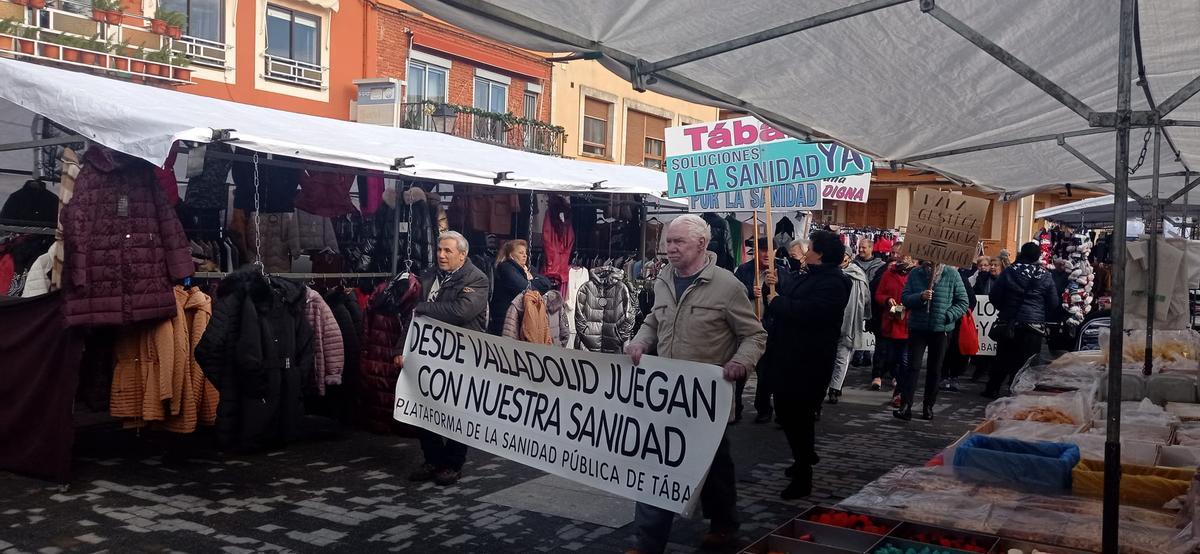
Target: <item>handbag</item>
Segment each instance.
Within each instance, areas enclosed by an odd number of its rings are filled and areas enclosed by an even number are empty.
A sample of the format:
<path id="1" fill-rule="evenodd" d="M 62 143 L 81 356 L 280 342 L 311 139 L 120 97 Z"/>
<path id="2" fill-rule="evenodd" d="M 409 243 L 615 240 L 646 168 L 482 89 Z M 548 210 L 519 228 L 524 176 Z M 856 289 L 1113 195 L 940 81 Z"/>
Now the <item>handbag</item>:
<path id="1" fill-rule="evenodd" d="M 1013 339 L 1015 335 L 1015 328 L 1011 323 L 1002 321 L 996 321 L 988 333 L 988 337 L 997 343 Z"/>
<path id="2" fill-rule="evenodd" d="M 980 343 L 976 328 L 975 320 L 972 311 L 967 311 L 962 317 L 959 329 L 958 344 L 960 354 L 964 356 L 973 356 L 977 354 L 980 347 Z"/>

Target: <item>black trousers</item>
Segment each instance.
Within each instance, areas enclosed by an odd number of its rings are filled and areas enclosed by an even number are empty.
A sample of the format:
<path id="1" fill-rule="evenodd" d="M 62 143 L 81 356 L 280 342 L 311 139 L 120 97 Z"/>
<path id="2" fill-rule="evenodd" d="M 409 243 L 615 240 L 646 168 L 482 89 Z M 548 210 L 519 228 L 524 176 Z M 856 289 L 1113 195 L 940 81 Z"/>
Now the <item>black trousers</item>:
<path id="1" fill-rule="evenodd" d="M 911 406 L 914 400 L 916 385 L 921 373 L 922 366 L 927 365 L 926 372 L 923 402 L 924 406 L 931 407 L 935 404 L 938 390 L 939 378 L 941 374 L 948 340 L 949 333 L 945 332 L 910 330 L 909 335 L 909 368 L 905 376 L 901 390 L 902 406 Z"/>
<path id="2" fill-rule="evenodd" d="M 773 409 L 772 398 L 773 394 L 766 368 L 766 364 L 760 363 L 756 368 L 757 381 L 754 402 L 754 406 L 758 414 L 773 414 Z"/>
<path id="3" fill-rule="evenodd" d="M 959 342 L 960 334 L 964 331 L 959 322 L 948 338 L 948 342 L 941 377 L 943 379 L 958 378 L 964 374 L 971 357 L 961 354 L 959 347 Z M 972 327 L 968 332 L 976 332 Z"/>
<path id="4" fill-rule="evenodd" d="M 744 408 L 743 401 L 743 394 L 748 377 L 743 377 L 743 378 L 735 382 L 735 413 L 738 418 L 740 418 Z M 761 380 L 758 386 L 761 387 Z"/>
<path id="5" fill-rule="evenodd" d="M 723 437 L 719 444 L 700 494 L 700 499 L 703 516 L 711 521 L 710 528 L 719 531 L 731 531 L 736 529 L 739 525 L 736 509 L 737 493 L 735 470 L 727 437 Z M 635 525 L 638 535 L 638 548 L 641 552 L 656 554 L 664 552 L 668 541 L 675 514 L 670 511 L 647 504 L 637 503 L 635 509 Z"/>
<path id="6" fill-rule="evenodd" d="M 811 482 L 812 472 L 811 468 L 819 462 L 819 457 L 815 448 L 815 434 L 816 412 L 821 402 L 819 397 L 814 400 L 798 397 L 789 396 L 785 398 L 777 397 L 776 409 L 794 459 L 798 477 L 794 481 L 807 479 Z"/>
<path id="7" fill-rule="evenodd" d="M 998 394 L 1006 380 L 1014 378 L 1017 373 L 1030 358 L 1040 353 L 1044 338 L 1041 333 L 1023 326 L 1018 326 L 1012 339 L 997 342 L 997 355 L 991 369 L 985 392 L 993 396 Z"/>
<path id="8" fill-rule="evenodd" d="M 466 459 L 468 447 L 461 443 L 454 441 L 428 430 L 420 429 L 419 438 L 422 450 L 426 463 L 436 467 L 450 469 L 454 471 L 461 471 Z"/>

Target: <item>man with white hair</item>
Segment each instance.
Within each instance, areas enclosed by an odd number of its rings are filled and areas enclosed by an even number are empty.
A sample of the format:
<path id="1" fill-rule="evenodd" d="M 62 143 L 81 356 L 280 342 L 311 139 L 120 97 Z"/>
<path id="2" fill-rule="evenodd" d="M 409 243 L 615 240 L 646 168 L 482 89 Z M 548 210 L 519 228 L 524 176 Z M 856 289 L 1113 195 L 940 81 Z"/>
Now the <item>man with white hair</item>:
<path id="1" fill-rule="evenodd" d="M 447 324 L 484 333 L 487 324 L 489 287 L 488 277 L 468 260 L 469 245 L 464 236 L 458 232 L 446 231 L 439 235 L 436 256 L 438 268 L 429 270 L 421 280 L 425 301 L 418 303 L 413 311 L 417 315 L 424 315 Z M 408 477 L 412 481 L 432 481 L 445 487 L 458 481 L 466 458 L 467 446 L 422 428 L 419 433 L 425 463 Z"/>
<path id="2" fill-rule="evenodd" d="M 643 354 L 651 353 L 667 358 L 723 365 L 725 381 L 735 382 L 753 371 L 766 346 L 766 333 L 758 320 L 742 285 L 732 273 L 716 266 L 717 255 L 707 250 L 710 233 L 708 226 L 699 216 L 688 214 L 675 219 L 666 228 L 665 241 L 669 265 L 661 271 L 653 284 L 655 304 L 636 335 L 625 348 L 635 364 L 640 364 Z M 711 520 L 710 530 L 704 537 L 704 547 L 728 546 L 734 538 L 739 525 L 736 509 L 736 481 L 728 439 L 723 437 L 716 452 L 701 493 L 701 502 L 704 515 Z M 659 554 L 665 550 L 674 516 L 670 511 L 639 503 L 635 513 L 635 525 L 638 531 L 638 549 L 630 552 Z"/>

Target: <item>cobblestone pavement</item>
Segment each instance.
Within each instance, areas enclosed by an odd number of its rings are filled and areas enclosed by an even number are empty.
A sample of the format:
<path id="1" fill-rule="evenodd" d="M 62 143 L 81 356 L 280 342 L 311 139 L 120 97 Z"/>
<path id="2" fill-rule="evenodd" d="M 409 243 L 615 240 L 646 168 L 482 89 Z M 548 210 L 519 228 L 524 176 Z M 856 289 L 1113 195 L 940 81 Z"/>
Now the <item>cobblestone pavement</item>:
<path id="1" fill-rule="evenodd" d="M 621 552 L 632 545 L 632 525 L 617 529 L 492 504 L 477 499 L 544 474 L 473 450 L 461 482 L 448 488 L 406 482 L 405 476 L 422 461 L 416 440 L 354 432 L 305 441 L 282 451 L 243 456 L 223 455 L 163 437 L 113 430 L 82 431 L 76 445 L 75 479 L 68 488 L 0 472 L 0 552 L 251 552 L 255 551 L 460 552 Z M 819 463 L 814 494 L 805 502 L 784 502 L 777 495 L 786 484 L 783 471 L 791 462 L 783 435 L 775 424 L 753 424 L 753 381 L 746 389 L 746 419 L 729 429 L 739 481 L 739 507 L 743 520 L 737 547 L 745 547 L 812 503 L 834 503 L 898 464 L 921 464 L 982 418 L 984 402 L 978 384 L 966 385 L 962 393 L 942 393 L 935 421 L 902 422 L 892 418 L 885 394 L 866 391 L 868 368 L 852 368 L 843 402 L 826 406 L 818 430 Z M 696 552 L 706 522 L 678 519 L 673 530 L 670 552 Z"/>

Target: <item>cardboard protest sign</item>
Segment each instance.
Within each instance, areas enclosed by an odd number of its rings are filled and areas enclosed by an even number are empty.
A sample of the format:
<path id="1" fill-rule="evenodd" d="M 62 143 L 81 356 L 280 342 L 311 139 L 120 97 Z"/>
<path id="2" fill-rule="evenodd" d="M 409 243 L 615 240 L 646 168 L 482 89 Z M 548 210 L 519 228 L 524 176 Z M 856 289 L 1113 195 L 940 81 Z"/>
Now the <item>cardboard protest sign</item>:
<path id="1" fill-rule="evenodd" d="M 790 137 L 753 117 L 743 118 L 668 128 L 665 134 L 666 167 L 668 179 L 667 196 L 673 198 L 719 193 L 813 181 L 872 172 L 873 167 L 871 158 L 836 143 L 806 143 Z"/>
<path id="2" fill-rule="evenodd" d="M 998 310 L 991 302 L 988 295 L 977 295 L 977 305 L 973 313 L 980 347 L 976 356 L 995 356 L 997 352 L 997 343 L 988 336 L 998 317 Z"/>
<path id="3" fill-rule="evenodd" d="M 472 447 L 560 476 L 677 513 L 689 513 L 700 495 L 699 490 L 723 434 L 732 406 L 732 385 L 723 379 L 721 367 L 647 356 L 635 367 L 628 356 L 565 349 L 516 341 L 458 328 L 424 317 L 415 317 L 405 339 L 404 368 L 396 384 L 395 420 L 422 427 Z"/>
<path id="4" fill-rule="evenodd" d="M 907 253 L 917 259 L 959 267 L 969 266 L 977 254 L 983 225 L 989 204 L 989 200 L 925 188 L 918 188 L 914 192 L 904 244 Z"/>

